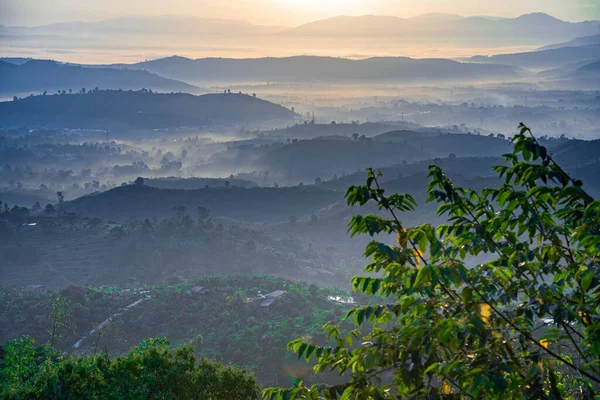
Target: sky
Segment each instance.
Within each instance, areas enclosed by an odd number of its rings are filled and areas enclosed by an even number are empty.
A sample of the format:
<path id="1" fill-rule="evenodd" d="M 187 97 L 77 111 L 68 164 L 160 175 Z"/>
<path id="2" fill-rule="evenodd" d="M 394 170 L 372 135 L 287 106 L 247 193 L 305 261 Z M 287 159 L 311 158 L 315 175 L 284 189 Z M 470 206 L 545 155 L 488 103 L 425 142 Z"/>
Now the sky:
<path id="1" fill-rule="evenodd" d="M 531 12 L 545 12 L 561 19 L 572 21 L 600 19 L 600 0 L 401 0 L 0 0 L 0 24 L 11 26 L 31 26 L 68 21 L 96 21 L 126 15 L 193 15 L 203 17 L 242 20 L 261 25 L 293 26 L 338 15 L 362 15 L 369 14 L 408 17 L 431 12 L 453 13 L 465 16 L 480 15 L 512 17 Z"/>

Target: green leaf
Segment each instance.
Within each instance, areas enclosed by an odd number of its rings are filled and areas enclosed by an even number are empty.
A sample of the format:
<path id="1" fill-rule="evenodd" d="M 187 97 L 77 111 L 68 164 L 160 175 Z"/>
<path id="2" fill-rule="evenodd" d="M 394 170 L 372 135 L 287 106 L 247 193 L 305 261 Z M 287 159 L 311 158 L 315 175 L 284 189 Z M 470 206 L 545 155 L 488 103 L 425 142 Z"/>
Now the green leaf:
<path id="1" fill-rule="evenodd" d="M 593 270 L 589 270 L 585 272 L 581 278 L 581 285 L 584 291 L 587 291 L 590 287 L 592 283 L 594 276 L 594 272 Z"/>
<path id="2" fill-rule="evenodd" d="M 473 295 L 473 292 L 471 288 L 467 286 L 468 287 L 464 287 L 461 294 L 462 294 L 463 303 L 468 304 L 472 302 Z"/>

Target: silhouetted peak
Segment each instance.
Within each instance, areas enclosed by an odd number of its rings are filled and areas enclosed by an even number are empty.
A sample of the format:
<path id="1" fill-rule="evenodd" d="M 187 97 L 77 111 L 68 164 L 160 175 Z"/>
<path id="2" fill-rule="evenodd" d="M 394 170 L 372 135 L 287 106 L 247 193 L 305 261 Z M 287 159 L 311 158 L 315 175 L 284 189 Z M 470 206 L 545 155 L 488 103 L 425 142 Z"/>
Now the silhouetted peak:
<path id="1" fill-rule="evenodd" d="M 192 61 L 192 59 L 185 57 L 176 55 L 172 55 L 174 56 L 171 56 L 163 58 L 163 60 L 180 61 Z"/>
<path id="2" fill-rule="evenodd" d="M 531 13 L 522 15 L 516 18 L 515 20 L 527 22 L 532 23 L 543 23 L 560 22 L 564 22 L 548 14 L 540 12 L 535 13 Z"/>

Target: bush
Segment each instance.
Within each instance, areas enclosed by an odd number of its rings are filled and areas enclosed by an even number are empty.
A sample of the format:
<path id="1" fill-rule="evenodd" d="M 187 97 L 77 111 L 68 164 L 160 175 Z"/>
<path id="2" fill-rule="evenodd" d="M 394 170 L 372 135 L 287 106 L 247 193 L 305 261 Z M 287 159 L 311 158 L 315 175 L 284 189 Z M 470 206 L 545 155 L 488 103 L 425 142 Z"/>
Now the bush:
<path id="1" fill-rule="evenodd" d="M 86 399 L 153 399 L 254 400 L 258 397 L 260 390 L 253 376 L 244 370 L 238 370 L 204 359 L 196 360 L 192 346 L 184 346 L 171 350 L 164 339 L 148 339 L 124 356 L 112 359 L 105 353 L 79 357 L 62 355 L 48 345 L 35 347 L 32 340 L 25 338 L 10 341 L 0 351 L 0 397 L 8 399 L 65 399 L 69 398 Z"/>

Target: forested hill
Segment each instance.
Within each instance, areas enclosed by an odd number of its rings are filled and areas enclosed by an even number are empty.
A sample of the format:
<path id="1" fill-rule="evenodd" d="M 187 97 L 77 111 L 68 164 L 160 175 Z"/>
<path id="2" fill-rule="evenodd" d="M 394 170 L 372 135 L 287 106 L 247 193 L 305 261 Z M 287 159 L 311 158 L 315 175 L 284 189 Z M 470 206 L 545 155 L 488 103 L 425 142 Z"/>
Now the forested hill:
<path id="1" fill-rule="evenodd" d="M 174 91 L 195 92 L 199 88 L 180 81 L 164 78 L 148 71 L 104 68 L 92 68 L 62 64 L 51 60 L 31 60 L 18 65 L 18 59 L 14 62 L 0 61 L 0 92 L 16 93 L 34 91 L 53 93 L 59 90 L 71 90 L 76 92 L 84 88 L 88 89 L 98 87 L 105 89 L 129 89 L 138 90 L 144 88 L 150 88 L 157 91 L 170 92 Z"/>
<path id="2" fill-rule="evenodd" d="M 160 94 L 147 91 L 129 91 L 101 90 L 84 93 L 86 94 L 33 96 L 15 101 L 0 103 L 0 126 L 5 127 L 23 126 L 32 127 L 62 128 L 123 129 L 127 128 L 144 129 L 190 127 L 202 127 L 220 123 L 227 124 L 258 122 L 273 120 L 291 120 L 295 114 L 282 106 L 244 94 L 210 94 L 198 96 L 181 93 Z"/>
<path id="3" fill-rule="evenodd" d="M 315 212 L 343 199 L 343 193 L 312 186 L 280 188 L 242 188 L 238 187 L 202 189 L 194 190 L 161 189 L 143 185 L 127 185 L 97 194 L 84 196 L 64 204 L 66 210 L 87 216 L 104 218 L 123 222 L 130 218 L 163 218 L 174 215 L 173 207 L 182 205 L 192 214 L 200 206 L 210 209 L 213 216 L 230 218 L 254 222 L 287 222 L 289 217 L 307 218 Z"/>

